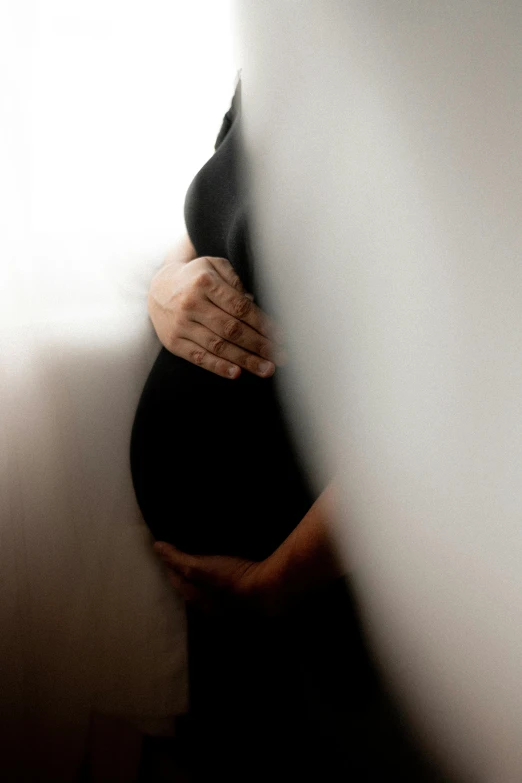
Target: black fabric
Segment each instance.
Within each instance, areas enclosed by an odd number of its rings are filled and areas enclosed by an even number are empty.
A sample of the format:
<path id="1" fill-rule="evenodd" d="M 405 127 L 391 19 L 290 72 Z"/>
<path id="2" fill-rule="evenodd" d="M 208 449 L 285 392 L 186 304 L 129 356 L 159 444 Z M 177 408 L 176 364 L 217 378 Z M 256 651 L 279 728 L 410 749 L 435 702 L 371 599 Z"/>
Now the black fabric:
<path id="1" fill-rule="evenodd" d="M 271 553 L 297 525 L 312 504 L 314 497 L 306 482 L 285 424 L 278 398 L 275 378 L 261 379 L 245 371 L 234 381 L 222 378 L 173 355 L 163 347 L 148 378 L 139 403 L 132 434 L 131 462 L 135 491 L 145 519 L 157 539 L 170 541 L 187 552 L 236 555 L 261 560 Z M 226 257 L 247 287 L 255 293 L 247 227 L 247 206 L 239 175 L 239 94 L 237 90 L 231 109 L 225 117 L 214 155 L 195 177 L 187 193 L 185 211 L 187 229 L 198 255 Z"/>
<path id="2" fill-rule="evenodd" d="M 379 698 L 376 678 L 357 621 L 355 605 L 342 579 L 309 598 L 282 618 L 265 619 L 246 613 L 216 620 L 188 608 L 190 713 L 198 780 L 387 780 L 373 776 L 386 767 L 397 748 L 383 760 L 381 734 L 364 729 L 366 713 Z M 244 371 L 236 381 L 225 380 L 162 349 L 147 379 L 136 414 L 131 439 L 131 469 L 136 495 L 145 519 L 156 539 L 170 541 L 187 552 L 235 555 L 260 560 L 272 553 L 301 520 L 315 499 L 299 463 L 281 411 L 275 379 L 260 379 Z M 198 254 L 227 257 L 244 283 L 258 298 L 247 221 L 248 201 L 240 171 L 240 86 L 217 138 L 215 154 L 194 178 L 185 201 L 186 228 Z M 401 779 L 409 779 L 401 766 Z"/>

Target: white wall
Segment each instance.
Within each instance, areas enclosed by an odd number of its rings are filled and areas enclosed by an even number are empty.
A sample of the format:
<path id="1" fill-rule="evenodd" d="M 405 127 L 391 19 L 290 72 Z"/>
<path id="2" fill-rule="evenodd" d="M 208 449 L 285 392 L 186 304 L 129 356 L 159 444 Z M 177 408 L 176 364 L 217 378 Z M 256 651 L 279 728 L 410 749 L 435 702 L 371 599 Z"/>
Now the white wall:
<path id="1" fill-rule="evenodd" d="M 75 781 L 84 755 L 92 711 L 117 713 L 155 726 L 186 707 L 184 609 L 167 582 L 134 498 L 129 467 L 129 441 L 134 414 L 143 384 L 160 346 L 147 315 L 145 293 L 166 248 L 183 230 L 182 208 L 187 184 L 208 156 L 233 93 L 235 78 L 227 2 L 160 0 L 0 0 L 0 583 L 0 778 Z"/>
<path id="2" fill-rule="evenodd" d="M 42 306 L 40 285 L 47 289 L 52 309 L 72 295 L 83 299 L 94 289 L 96 299 L 108 287 L 107 262 L 129 265 L 134 258 L 141 274 L 143 259 L 159 254 L 183 229 L 182 210 L 185 191 L 193 175 L 209 155 L 223 115 L 229 106 L 236 71 L 232 49 L 228 0 L 142 0 L 1 0 L 0 9 L 0 220 L 7 228 L 11 241 L 0 261 L 5 270 L 17 258 L 10 282 L 18 281 L 24 301 L 32 289 L 31 307 Z"/>

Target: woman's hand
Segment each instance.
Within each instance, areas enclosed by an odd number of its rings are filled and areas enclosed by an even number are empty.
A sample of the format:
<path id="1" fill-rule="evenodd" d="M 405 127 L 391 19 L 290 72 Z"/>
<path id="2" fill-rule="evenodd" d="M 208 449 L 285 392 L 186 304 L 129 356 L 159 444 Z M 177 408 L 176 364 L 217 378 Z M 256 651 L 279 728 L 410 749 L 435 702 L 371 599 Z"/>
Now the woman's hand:
<path id="1" fill-rule="evenodd" d="M 320 588 L 345 574 L 347 566 L 338 559 L 330 531 L 330 522 L 336 514 L 336 485 L 331 482 L 286 540 L 263 562 L 254 562 L 234 557 L 212 556 L 196 556 L 185 554 L 169 544 L 162 542 L 155 543 L 155 550 L 162 558 L 166 566 L 169 580 L 185 599 L 206 611 L 215 612 L 242 606 L 255 609 L 267 615 L 275 615 L 284 612 L 308 593 Z"/>
<path id="2" fill-rule="evenodd" d="M 216 556 L 197 556 L 189 555 L 164 542 L 159 542 L 153 547 L 165 564 L 169 581 L 185 600 L 202 610 L 213 614 L 245 608 L 256 610 L 264 614 L 276 614 L 286 606 L 284 600 L 264 562 L 255 562 L 234 557 Z"/>
<path id="3" fill-rule="evenodd" d="M 233 379 L 239 376 L 242 368 L 261 377 L 269 377 L 275 372 L 275 365 L 286 361 L 281 345 L 281 337 L 272 321 L 253 301 L 252 296 L 246 293 L 240 280 L 227 259 L 216 257 L 199 257 L 184 263 L 174 261 L 165 265 L 155 276 L 151 284 L 148 301 L 149 313 L 161 343 L 172 353 L 223 377 Z"/>

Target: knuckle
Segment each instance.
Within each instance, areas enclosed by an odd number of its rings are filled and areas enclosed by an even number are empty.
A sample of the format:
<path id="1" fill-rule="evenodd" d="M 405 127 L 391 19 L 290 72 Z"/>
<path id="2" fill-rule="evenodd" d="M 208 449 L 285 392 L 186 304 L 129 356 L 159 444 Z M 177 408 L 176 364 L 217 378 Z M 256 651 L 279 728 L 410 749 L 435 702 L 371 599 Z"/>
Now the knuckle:
<path id="1" fill-rule="evenodd" d="M 224 333 L 226 338 L 233 341 L 237 340 L 243 333 L 243 329 L 241 325 L 236 319 L 227 321 L 224 325 Z"/>
<path id="2" fill-rule="evenodd" d="M 231 278 L 231 285 L 236 289 L 241 291 L 243 290 L 243 286 L 239 276 L 235 275 Z"/>
<path id="3" fill-rule="evenodd" d="M 260 356 L 267 358 L 271 356 L 271 349 L 270 344 L 265 341 L 258 341 L 255 347 L 255 352 Z"/>
<path id="4" fill-rule="evenodd" d="M 245 298 L 239 298 L 233 300 L 232 305 L 232 310 L 235 316 L 242 319 L 248 315 L 251 311 L 252 307 L 252 303 L 249 299 Z"/>
<path id="5" fill-rule="evenodd" d="M 206 287 L 207 295 L 211 297 L 219 294 L 221 287 L 219 280 L 213 279 L 210 284 Z"/>
<path id="6" fill-rule="evenodd" d="M 171 328 L 172 332 L 176 332 L 180 334 L 188 330 L 192 321 L 190 317 L 187 313 L 179 312 L 173 320 Z"/>
<path id="7" fill-rule="evenodd" d="M 191 311 L 196 309 L 198 301 L 196 297 L 193 292 L 187 292 L 183 298 L 181 303 L 182 307 L 185 311 Z"/>
<path id="8" fill-rule="evenodd" d="M 198 274 L 195 280 L 196 286 L 199 288 L 207 288 L 213 283 L 212 276 L 208 270 L 201 270 Z"/>
<path id="9" fill-rule="evenodd" d="M 217 337 L 211 339 L 209 345 L 210 351 L 215 355 L 219 356 L 225 351 L 226 343 L 224 339 Z"/>
<path id="10" fill-rule="evenodd" d="M 205 350 L 195 348 L 191 350 L 189 355 L 190 361 L 199 366 L 203 364 L 205 357 Z"/>

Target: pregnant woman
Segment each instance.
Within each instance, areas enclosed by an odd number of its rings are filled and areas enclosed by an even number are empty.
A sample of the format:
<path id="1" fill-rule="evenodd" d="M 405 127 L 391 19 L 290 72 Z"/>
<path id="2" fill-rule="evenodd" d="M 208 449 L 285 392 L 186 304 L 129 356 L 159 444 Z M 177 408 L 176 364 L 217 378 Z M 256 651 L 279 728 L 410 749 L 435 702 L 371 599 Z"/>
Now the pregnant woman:
<path id="1" fill-rule="evenodd" d="M 132 431 L 131 462 L 135 492 L 144 517 L 158 544 L 170 580 L 187 601 L 192 762 L 196 780 L 345 780 L 372 780 L 387 768 L 378 737 L 363 728 L 363 718 L 379 690 L 361 636 L 353 604 L 328 539 L 327 526 L 335 490 L 330 485 L 316 498 L 307 482 L 283 419 L 275 381 L 284 378 L 286 358 L 281 335 L 261 302 L 247 222 L 248 199 L 241 167 L 240 140 L 241 98 L 239 83 L 217 139 L 215 153 L 191 183 L 185 202 L 186 240 L 169 258 L 150 286 L 149 312 L 163 346 L 144 387 Z"/>

